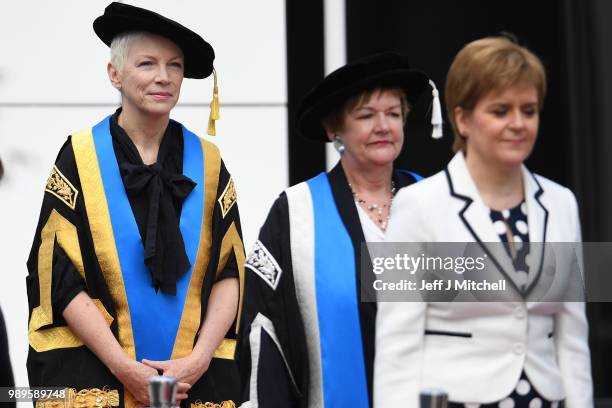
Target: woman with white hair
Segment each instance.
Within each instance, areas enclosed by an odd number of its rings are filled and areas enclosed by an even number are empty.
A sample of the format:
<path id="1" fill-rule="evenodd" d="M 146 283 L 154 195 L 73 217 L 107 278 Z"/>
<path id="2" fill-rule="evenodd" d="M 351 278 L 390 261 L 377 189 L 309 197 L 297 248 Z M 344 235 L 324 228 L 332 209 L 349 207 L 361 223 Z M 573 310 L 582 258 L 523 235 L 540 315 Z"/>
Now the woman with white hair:
<path id="1" fill-rule="evenodd" d="M 71 387 L 72 405 L 130 406 L 148 405 L 147 379 L 158 374 L 176 377 L 179 383 L 177 398 L 196 404 L 218 403 L 233 407 L 239 387 L 233 360 L 235 342 L 236 316 L 239 305 L 239 284 L 244 256 L 234 184 L 216 148 L 170 118 L 170 112 L 177 103 L 183 78 L 206 78 L 213 72 L 214 51 L 210 45 L 194 32 L 169 19 L 145 9 L 113 2 L 94 23 L 94 31 L 112 49 L 107 71 L 112 85 L 121 92 L 121 108 L 91 128 L 73 134 L 61 149 L 47 183 L 40 218 L 28 264 L 29 274 L 27 281 L 30 308 L 28 372 L 31 387 Z M 213 131 L 218 105 L 215 86 L 209 131 Z"/>

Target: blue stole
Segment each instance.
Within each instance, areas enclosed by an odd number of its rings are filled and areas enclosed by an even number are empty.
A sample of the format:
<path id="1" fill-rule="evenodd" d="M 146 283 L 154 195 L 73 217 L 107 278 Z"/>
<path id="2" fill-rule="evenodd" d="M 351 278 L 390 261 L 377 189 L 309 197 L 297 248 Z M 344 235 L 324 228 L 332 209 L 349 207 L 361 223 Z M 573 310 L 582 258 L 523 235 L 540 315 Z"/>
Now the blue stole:
<path id="1" fill-rule="evenodd" d="M 335 202 L 326 173 L 322 173 L 307 181 L 312 197 L 314 217 L 315 286 L 320 338 L 324 407 L 338 407 L 369 408 L 369 402 L 358 306 L 355 261 L 352 241 L 337 210 Z"/>
<path id="2" fill-rule="evenodd" d="M 411 176 L 415 179 L 415 183 L 424 179 L 424 177 L 411 171 L 406 170 L 402 169 L 397 169 L 395 170 L 401 173 L 407 174 Z"/>
<path id="3" fill-rule="evenodd" d="M 204 203 L 204 159 L 201 143 L 197 136 L 183 127 L 184 150 L 183 167 L 183 174 L 198 184 L 183 203 L 180 221 L 180 230 L 184 240 L 186 252 L 192 268 L 178 279 L 176 287 L 176 296 L 168 295 L 158 292 L 153 288 L 151 274 L 144 262 L 144 246 L 124 187 L 116 157 L 113 148 L 109 116 L 93 127 L 93 138 L 105 192 L 128 303 L 136 353 L 136 360 L 140 361 L 144 358 L 152 360 L 167 360 L 171 358 L 195 261 L 200 238 Z"/>

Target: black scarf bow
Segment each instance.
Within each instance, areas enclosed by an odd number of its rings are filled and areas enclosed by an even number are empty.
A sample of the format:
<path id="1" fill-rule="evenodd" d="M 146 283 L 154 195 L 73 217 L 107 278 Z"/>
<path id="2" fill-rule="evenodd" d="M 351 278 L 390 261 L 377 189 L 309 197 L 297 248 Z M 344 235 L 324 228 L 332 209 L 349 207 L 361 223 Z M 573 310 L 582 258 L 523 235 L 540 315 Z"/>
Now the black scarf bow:
<path id="1" fill-rule="evenodd" d="M 183 238 L 179 228 L 179 220 L 173 202 L 182 203 L 195 187 L 196 183 L 184 175 L 171 173 L 158 164 L 149 165 L 124 162 L 120 166 L 127 195 L 133 198 L 144 194 L 149 197 L 149 206 L 145 231 L 143 238 L 144 242 L 144 260 L 151 273 L 154 287 L 159 289 L 166 294 L 176 295 L 176 282 L 191 266 L 185 250 Z"/>

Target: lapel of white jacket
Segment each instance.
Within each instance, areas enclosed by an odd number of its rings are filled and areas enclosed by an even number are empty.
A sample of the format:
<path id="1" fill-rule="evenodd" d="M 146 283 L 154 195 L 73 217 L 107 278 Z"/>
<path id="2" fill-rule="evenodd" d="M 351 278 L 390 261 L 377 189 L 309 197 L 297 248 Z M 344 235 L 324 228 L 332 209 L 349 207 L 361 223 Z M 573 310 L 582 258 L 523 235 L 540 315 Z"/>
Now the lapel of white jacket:
<path id="1" fill-rule="evenodd" d="M 450 162 L 445 170 L 451 194 L 454 198 L 464 201 L 465 204 L 457 214 L 471 236 L 482 248 L 495 266 L 518 293 L 525 294 L 530 290 L 529 285 L 525 290 L 521 290 L 511 259 L 504 248 L 498 235 L 494 229 L 489 213 L 489 209 L 482 200 L 466 166 L 465 159 L 462 152 L 458 152 Z M 534 215 L 531 219 L 537 219 L 539 215 L 535 209 Z M 534 207 L 534 205 L 529 206 L 528 201 L 528 208 Z M 533 188 L 530 183 L 529 187 Z"/>
<path id="2" fill-rule="evenodd" d="M 535 175 L 523 165 L 522 172 L 524 187 L 524 192 L 528 215 L 529 235 L 529 241 L 536 244 L 530 246 L 528 281 L 526 291 L 527 296 L 537 283 L 540 277 L 542 269 L 547 231 L 548 211 L 543 202 L 545 198 L 545 192 L 538 181 Z"/>

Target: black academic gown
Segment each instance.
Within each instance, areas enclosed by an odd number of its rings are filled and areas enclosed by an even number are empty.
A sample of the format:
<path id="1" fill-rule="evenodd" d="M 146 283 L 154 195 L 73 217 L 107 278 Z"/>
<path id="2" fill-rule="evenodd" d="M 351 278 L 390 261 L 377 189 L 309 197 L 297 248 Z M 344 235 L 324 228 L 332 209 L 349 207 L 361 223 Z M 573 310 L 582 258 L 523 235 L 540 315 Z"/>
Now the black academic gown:
<path id="1" fill-rule="evenodd" d="M 301 245 L 299 239 L 292 241 L 290 226 L 290 214 L 287 195 L 284 191 L 274 203 L 260 232 L 255 250 L 248 255 L 245 284 L 245 300 L 239 344 L 238 360 L 243 384 L 243 401 L 256 399 L 259 407 L 314 407 L 321 403 L 309 395 L 309 384 L 312 375 L 309 371 L 309 359 L 321 357 L 309 355 L 304 332 L 311 329 L 304 324 L 304 313 L 297 298 L 294 272 L 295 264 L 292 258 L 292 246 Z M 362 287 L 372 287 L 361 281 L 359 269 L 361 245 L 365 240 L 352 193 L 342 168 L 339 164 L 327 175 L 336 207 L 352 242 L 356 268 L 357 284 L 354 295 L 359 299 L 373 295 L 361 291 Z M 375 339 L 376 302 L 358 302 L 358 306 L 365 368 L 370 407 L 371 403 Z M 417 179 L 406 171 L 394 171 L 393 178 L 398 189 L 413 183 Z M 254 327 L 263 319 L 272 323 L 254 332 Z M 257 384 L 257 389 L 253 390 L 250 384 Z M 253 355 L 257 360 L 257 368 L 253 360 Z M 365 279 L 373 278 L 373 274 Z"/>
<path id="2" fill-rule="evenodd" d="M 29 352 L 27 362 L 30 387 L 69 387 L 86 394 L 95 389 L 106 390 L 102 397 L 109 406 L 133 406 L 133 399 L 111 372 L 70 330 L 62 316 L 63 310 L 80 291 L 86 291 L 108 322 L 112 332 L 129 355 L 134 358 L 134 347 L 125 344 L 126 333 L 131 333 L 132 328 L 125 312 L 128 300 L 122 287 L 121 273 L 99 258 L 101 251 L 112 252 L 118 243 L 100 238 L 100 223 L 92 229 L 92 217 L 97 219 L 107 203 L 90 199 L 86 205 L 84 184 L 89 182 L 83 171 L 89 166 L 78 168 L 75 157 L 74 136 L 71 136 L 60 151 L 46 186 L 40 216 L 28 262 L 29 275 L 26 279 L 30 312 L 29 327 Z M 192 334 L 181 333 L 182 323 L 176 338 L 182 338 L 182 354 L 188 354 L 197 340 L 197 331 L 204 319 L 212 286 L 220 279 L 236 276 L 243 280 L 244 250 L 242 244 L 240 221 L 233 182 L 215 146 L 203 140 L 205 184 L 205 194 L 202 224 L 203 235 L 198 248 L 197 259 L 189 286 L 181 321 L 190 320 Z M 239 403 L 239 380 L 234 361 L 236 321 L 204 376 L 190 389 L 187 403 L 230 400 Z M 170 130 L 174 129 L 175 140 L 165 161 L 159 164 L 182 170 L 182 125 L 171 121 Z M 150 225 L 147 220 L 149 198 L 129 198 L 139 231 L 144 238 L 146 230 Z M 113 147 L 118 164 L 129 162 L 125 147 L 113 140 Z M 170 203 L 180 212 L 182 203 Z M 94 161 L 91 166 L 98 167 Z"/>

